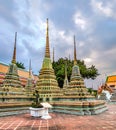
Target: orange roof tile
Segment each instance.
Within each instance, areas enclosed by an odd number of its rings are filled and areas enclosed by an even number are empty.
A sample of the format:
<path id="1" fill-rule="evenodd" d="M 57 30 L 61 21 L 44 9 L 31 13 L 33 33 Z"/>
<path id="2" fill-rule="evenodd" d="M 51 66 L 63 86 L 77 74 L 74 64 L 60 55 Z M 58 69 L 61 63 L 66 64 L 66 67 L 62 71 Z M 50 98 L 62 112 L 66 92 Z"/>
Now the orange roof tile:
<path id="1" fill-rule="evenodd" d="M 18 73 L 21 79 L 22 76 L 22 78 L 26 78 L 26 80 L 29 76 L 29 72 L 23 69 L 18 68 Z M 0 73 L 6 74 L 8 72 L 8 68 L 9 66 L 3 63 L 0 63 Z M 34 75 L 34 78 L 36 82 L 38 78 L 38 77 Z M 1 74 L 1 76 L 2 76 L 2 75 Z M 3 75 L 3 77 L 4 77 L 4 76 Z"/>
<path id="2" fill-rule="evenodd" d="M 28 78 L 29 76 L 29 72 L 25 70 L 18 68 L 18 73 L 20 77 L 23 77 Z M 8 72 L 8 68 L 9 66 L 5 64 L 1 63 L 0 64 L 0 72 L 3 73 L 7 73 Z"/>
<path id="3" fill-rule="evenodd" d="M 0 72 L 5 73 L 7 73 L 8 69 L 8 65 L 7 65 L 0 63 Z"/>
<path id="4" fill-rule="evenodd" d="M 108 76 L 106 81 L 107 83 L 110 82 L 116 82 L 116 75 L 111 75 L 113 76 Z"/>

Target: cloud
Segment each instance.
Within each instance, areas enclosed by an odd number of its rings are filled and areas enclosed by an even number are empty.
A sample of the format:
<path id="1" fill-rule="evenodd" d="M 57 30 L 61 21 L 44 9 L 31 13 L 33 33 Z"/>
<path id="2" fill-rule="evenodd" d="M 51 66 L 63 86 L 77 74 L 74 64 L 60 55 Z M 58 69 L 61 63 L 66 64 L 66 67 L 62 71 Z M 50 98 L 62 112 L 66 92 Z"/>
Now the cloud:
<path id="1" fill-rule="evenodd" d="M 74 23 L 83 30 L 85 30 L 87 27 L 87 23 L 88 23 L 86 18 L 83 17 L 85 16 L 81 16 L 83 15 L 79 12 L 76 12 L 73 17 Z"/>
<path id="2" fill-rule="evenodd" d="M 91 5 L 93 9 L 96 13 L 98 13 L 107 17 L 116 18 L 115 10 L 114 6 L 115 8 L 116 1 L 114 0 L 112 2 L 106 1 L 105 2 L 101 1 L 91 0 Z"/>
<path id="3" fill-rule="evenodd" d="M 90 58 L 86 58 L 83 60 L 87 63 L 91 62 L 93 60 Z"/>

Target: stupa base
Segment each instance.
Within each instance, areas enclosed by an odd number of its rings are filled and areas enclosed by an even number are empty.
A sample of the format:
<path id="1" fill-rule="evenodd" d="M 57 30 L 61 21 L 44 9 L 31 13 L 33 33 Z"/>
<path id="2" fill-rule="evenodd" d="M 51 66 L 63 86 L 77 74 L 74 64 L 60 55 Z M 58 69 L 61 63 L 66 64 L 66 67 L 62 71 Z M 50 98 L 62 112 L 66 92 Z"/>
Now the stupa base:
<path id="1" fill-rule="evenodd" d="M 65 113 L 67 114 L 82 115 L 80 116 L 87 115 L 94 115 L 99 114 L 107 110 L 108 110 L 107 106 L 106 106 L 104 101 L 100 101 L 96 100 L 94 101 L 82 101 L 82 102 L 80 101 L 76 102 L 78 101 L 72 102 L 56 102 L 52 104 L 53 106 L 53 110 L 52 108 L 53 112 Z"/>

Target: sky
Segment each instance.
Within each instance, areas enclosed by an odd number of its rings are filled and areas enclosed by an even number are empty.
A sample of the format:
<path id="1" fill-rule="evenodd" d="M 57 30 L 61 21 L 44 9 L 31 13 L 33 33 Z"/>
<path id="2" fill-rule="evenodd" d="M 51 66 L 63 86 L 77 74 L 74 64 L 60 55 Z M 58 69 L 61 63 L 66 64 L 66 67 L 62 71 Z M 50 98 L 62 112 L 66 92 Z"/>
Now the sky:
<path id="1" fill-rule="evenodd" d="M 116 75 L 116 57 L 115 59 L 116 51 L 116 5 L 116 0 L 55 0 L 0 0 L 0 62 L 7 64 L 11 63 L 12 56 L 13 52 L 14 40 L 15 32 L 17 32 L 17 61 L 23 63 L 27 71 L 29 67 L 29 60 L 31 59 L 32 63 L 32 67 L 33 73 L 38 75 L 40 70 L 41 69 L 45 51 L 46 35 L 46 19 L 49 18 L 49 37 L 51 58 L 52 61 L 53 47 L 55 52 L 54 56 L 56 61 L 61 57 L 65 58 L 66 57 L 73 59 L 73 43 L 74 45 L 73 37 L 75 34 L 76 39 L 77 59 L 84 60 L 88 68 L 93 64 L 97 68 L 100 75 L 96 80 L 85 80 L 86 87 L 91 87 L 96 88 L 103 83 L 108 75 Z"/>

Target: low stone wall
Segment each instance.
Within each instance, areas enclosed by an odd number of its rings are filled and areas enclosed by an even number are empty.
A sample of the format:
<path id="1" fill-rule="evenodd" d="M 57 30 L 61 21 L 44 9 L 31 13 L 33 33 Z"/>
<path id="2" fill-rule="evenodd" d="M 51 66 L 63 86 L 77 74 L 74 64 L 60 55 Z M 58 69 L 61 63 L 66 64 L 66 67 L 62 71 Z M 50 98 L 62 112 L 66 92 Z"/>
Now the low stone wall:
<path id="1" fill-rule="evenodd" d="M 52 103 L 53 107 L 53 112 L 57 112 L 70 114 L 81 115 L 92 115 L 99 114 L 107 110 L 108 110 L 107 106 L 106 106 L 104 101 L 80 101 L 82 102 L 78 101 L 74 101 L 76 102 L 56 102 Z"/>
<path id="2" fill-rule="evenodd" d="M 0 117 L 5 116 L 13 115 L 27 113 L 29 112 L 29 106 L 32 104 L 29 102 L 24 102 L 20 103 L 22 102 L 18 103 L 10 103 L 12 102 L 8 103 L 9 102 L 5 103 L 0 103 Z"/>

